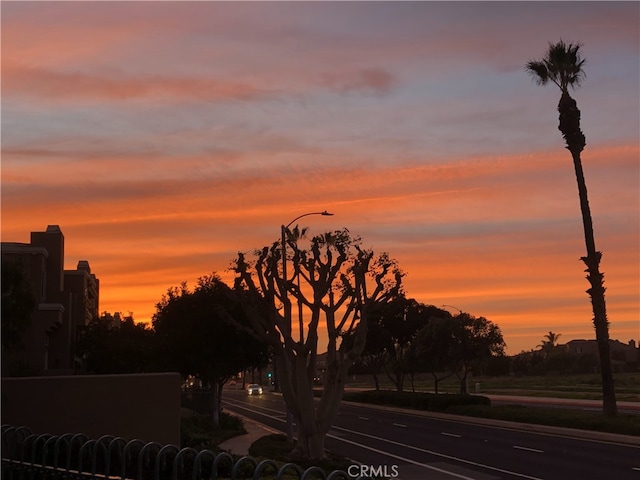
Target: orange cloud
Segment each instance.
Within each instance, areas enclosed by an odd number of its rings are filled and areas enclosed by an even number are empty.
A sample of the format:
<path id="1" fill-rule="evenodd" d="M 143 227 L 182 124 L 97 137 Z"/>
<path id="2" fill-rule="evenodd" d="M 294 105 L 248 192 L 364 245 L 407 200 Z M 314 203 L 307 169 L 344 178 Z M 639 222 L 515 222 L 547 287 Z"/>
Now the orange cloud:
<path id="1" fill-rule="evenodd" d="M 213 271 L 223 273 L 236 253 L 277 241 L 280 225 L 307 211 L 331 210 L 335 217 L 303 219 L 313 233 L 346 227 L 377 251 L 388 250 L 406 272 L 406 293 L 426 303 L 453 305 L 500 323 L 512 352 L 535 346 L 547 330 L 593 338 L 582 263 L 583 235 L 573 167 L 556 127 L 558 91 L 537 89 L 522 69 L 528 57 L 540 55 L 551 38 L 540 40 L 540 24 L 550 31 L 563 23 L 561 12 L 574 14 L 572 33 L 585 39 L 589 80 L 578 96 L 588 142 L 583 157 L 598 246 L 602 251 L 613 338 L 637 337 L 639 277 L 638 160 L 637 117 L 629 107 L 637 97 L 638 28 L 635 4 L 591 4 L 577 11 L 570 5 L 489 4 L 420 2 L 398 4 L 314 3 L 307 4 L 190 2 L 6 2 L 2 6 L 3 143 L 2 148 L 2 240 L 27 242 L 28 232 L 59 223 L 67 239 L 67 265 L 87 258 L 101 281 L 101 310 L 132 310 L 139 320 L 149 319 L 165 288 Z"/>
<path id="2" fill-rule="evenodd" d="M 435 305 L 451 304 L 499 323 L 508 336 L 511 352 L 535 346 L 523 332 L 533 321 L 542 334 L 558 325 L 588 324 L 591 318 L 582 265 L 579 260 L 584 248 L 573 174 L 565 153 L 479 158 L 450 165 L 412 165 L 371 169 L 353 165 L 340 170 L 317 168 L 310 175 L 303 169 L 281 179 L 277 173 L 203 178 L 181 177 L 179 168 L 175 169 L 176 180 L 138 180 L 120 183 L 87 183 L 86 172 L 73 172 L 73 162 L 45 164 L 36 173 L 19 172 L 30 177 L 25 187 L 11 182 L 14 168 L 10 166 L 8 178 L 3 174 L 3 240 L 20 241 L 30 230 L 40 230 L 50 223 L 60 223 L 67 239 L 67 265 L 73 265 L 80 259 L 88 259 L 101 281 L 101 310 L 132 310 L 138 320 L 150 320 L 156 303 L 167 288 L 214 271 L 230 280 L 230 272 L 224 272 L 237 253 L 277 241 L 280 225 L 304 211 L 331 210 L 336 216 L 304 220 L 312 234 L 346 226 L 377 251 L 388 250 L 408 274 L 405 280 L 407 295 Z M 607 217 L 601 222 L 595 217 L 597 245 L 605 252 L 603 260 L 613 336 L 632 337 L 637 298 L 639 254 L 637 250 L 638 220 L 624 225 Z M 594 172 L 615 166 L 622 172 L 636 169 L 637 147 L 612 147 L 590 152 L 587 167 Z M 289 207 L 290 185 L 303 192 L 306 203 Z M 141 173 L 154 164 L 150 161 L 120 161 L 120 169 L 130 164 Z M 605 194 L 625 198 L 630 189 L 626 187 Z M 27 186 L 44 178 L 55 178 L 53 185 Z M 594 188 L 593 207 L 598 212 L 602 194 Z M 625 213 L 624 204 L 607 206 L 607 211 Z M 110 175 L 106 166 L 101 175 Z"/>

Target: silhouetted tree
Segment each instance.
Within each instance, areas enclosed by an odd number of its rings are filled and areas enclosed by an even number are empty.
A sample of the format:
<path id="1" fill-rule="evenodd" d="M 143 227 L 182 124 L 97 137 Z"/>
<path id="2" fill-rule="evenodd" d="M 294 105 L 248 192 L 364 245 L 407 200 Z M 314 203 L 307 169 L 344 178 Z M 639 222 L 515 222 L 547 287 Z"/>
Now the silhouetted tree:
<path id="1" fill-rule="evenodd" d="M 586 245 L 587 255 L 581 258 L 587 267 L 587 279 L 591 286 L 587 291 L 591 297 L 594 324 L 601 365 L 603 400 L 603 413 L 607 415 L 616 415 L 617 407 L 609 344 L 609 332 L 605 299 L 605 289 L 603 285 L 603 275 L 599 270 L 602 253 L 596 250 L 592 220 L 581 159 L 581 155 L 586 143 L 585 137 L 580 127 L 580 111 L 575 100 L 569 94 L 569 87 L 577 88 L 585 76 L 583 68 L 585 60 L 581 58 L 580 44 L 567 44 L 561 40 L 557 43 L 550 44 L 545 56 L 542 60 L 529 61 L 526 66 L 527 71 L 531 73 L 539 84 L 544 85 L 551 81 L 561 89 L 561 98 L 558 105 L 559 117 L 559 129 L 572 156 L 578 187 Z"/>
<path id="2" fill-rule="evenodd" d="M 363 352 L 357 360 L 357 365 L 364 371 L 373 375 L 376 390 L 380 390 L 378 376 L 383 370 L 394 385 L 397 391 L 403 391 L 405 376 L 416 372 L 408 357 L 410 345 L 418 330 L 426 324 L 428 316 L 425 312 L 426 306 L 413 299 L 409 299 L 404 295 L 399 295 L 386 303 L 375 305 L 369 313 L 366 344 Z M 346 336 L 345 341 L 351 341 L 350 337 Z"/>
<path id="3" fill-rule="evenodd" d="M 219 426 L 222 386 L 234 375 L 248 368 L 266 366 L 268 358 L 267 346 L 261 342 L 246 329 L 247 322 L 242 306 L 235 301 L 230 293 L 231 289 L 214 274 L 200 278 L 194 290 L 190 291 L 185 282 L 179 287 L 171 287 L 156 306 L 156 312 L 153 317 L 153 324 L 158 344 L 158 351 L 166 369 L 177 370 L 185 377 L 192 375 L 200 379 L 211 388 L 212 396 L 211 410 L 214 426 Z"/>
<path id="4" fill-rule="evenodd" d="M 153 345 L 154 337 L 153 332 L 146 323 L 135 323 L 132 313 L 122 319 L 118 313 L 114 315 L 104 311 L 99 317 L 80 329 L 76 352 L 83 360 L 83 368 L 86 373 L 99 374 L 115 374 L 138 373 L 154 371 L 155 367 L 153 352 Z"/>
<path id="5" fill-rule="evenodd" d="M 505 343 L 499 327 L 483 317 L 475 317 L 467 313 L 460 313 L 454 317 L 446 318 L 432 317 L 426 327 L 422 329 L 416 340 L 418 344 L 418 350 L 432 366 L 432 371 L 443 370 L 449 370 L 457 376 L 460 382 L 460 393 L 464 394 L 468 393 L 466 384 L 468 375 L 474 368 L 478 369 L 481 362 L 486 360 L 493 356 L 504 354 Z"/>
<path id="6" fill-rule="evenodd" d="M 388 302 L 400 293 L 402 274 L 395 262 L 386 254 L 375 256 L 373 251 L 361 248 L 359 239 L 353 237 L 345 230 L 314 236 L 306 249 L 299 244 L 301 237 L 290 230 L 286 231 L 286 248 L 290 274 L 283 278 L 282 259 L 282 243 L 278 242 L 257 252 L 255 260 L 249 264 L 242 253 L 235 264 L 237 294 L 241 296 L 256 333 L 273 348 L 279 381 L 287 407 L 292 414 L 298 427 L 298 438 L 294 453 L 309 458 L 324 457 L 324 440 L 337 414 L 344 390 L 348 370 L 364 349 L 370 312 L 378 304 Z M 328 339 L 325 371 L 320 402 L 314 402 L 313 381 L 316 371 L 320 325 L 326 328 Z M 286 305 L 292 299 L 299 301 L 305 310 L 306 327 L 296 335 L 292 330 L 291 308 Z M 343 341 L 348 334 L 353 341 Z"/>
<path id="7" fill-rule="evenodd" d="M 550 330 L 544 337 L 540 344 L 538 346 L 541 350 L 546 357 L 556 348 L 558 344 L 558 340 L 561 334 L 556 334 Z"/>
<path id="8" fill-rule="evenodd" d="M 451 319 L 451 315 L 447 312 L 443 312 L 442 315 L 432 316 L 429 321 L 417 334 L 411 346 L 411 355 L 420 370 L 431 373 L 434 381 L 434 389 L 435 393 L 439 393 L 439 382 L 452 376 L 455 372 L 451 368 L 451 361 L 449 357 L 449 341 L 452 337 L 450 330 L 452 326 Z"/>

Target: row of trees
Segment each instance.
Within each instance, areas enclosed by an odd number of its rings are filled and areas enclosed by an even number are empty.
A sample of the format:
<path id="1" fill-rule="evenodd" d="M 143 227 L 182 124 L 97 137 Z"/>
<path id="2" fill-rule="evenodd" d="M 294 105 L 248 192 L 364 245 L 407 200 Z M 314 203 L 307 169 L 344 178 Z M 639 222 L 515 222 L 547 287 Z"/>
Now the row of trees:
<path id="1" fill-rule="evenodd" d="M 295 453 L 305 457 L 321 457 L 324 452 L 324 439 L 337 414 L 349 370 L 354 364 L 379 366 L 394 377 L 398 389 L 402 389 L 404 378 L 420 371 L 431 371 L 437 374 L 448 371 L 459 376 L 463 393 L 466 376 L 480 362 L 503 352 L 504 344 L 499 328 L 482 317 L 461 314 L 454 317 L 442 310 L 405 297 L 402 287 L 403 274 L 396 262 L 385 253 L 377 255 L 346 230 L 325 233 L 309 239 L 296 227 L 285 231 L 285 246 L 279 241 L 250 255 L 240 254 L 231 268 L 236 274 L 234 285 L 229 287 L 216 275 L 201 277 L 193 291 L 185 284 L 170 288 L 157 305 L 151 328 L 134 322 L 130 316 L 118 321 L 107 314 L 86 328 L 79 342 L 79 352 L 85 357 L 87 368 L 94 373 L 116 373 L 173 370 L 198 377 L 213 390 L 212 416 L 217 424 L 220 407 L 220 393 L 223 385 L 233 375 L 248 368 L 265 366 L 271 357 L 285 402 L 299 430 Z M 327 351 L 320 402 L 314 401 L 314 379 L 317 373 L 318 354 Z M 297 326 L 292 321 L 293 302 L 298 306 Z M 327 345 L 319 344 L 326 335 Z"/>
<path id="2" fill-rule="evenodd" d="M 379 389 L 379 375 L 384 373 L 394 385 L 397 391 L 403 391 L 406 378 L 409 377 L 413 391 L 413 376 L 418 373 L 429 373 L 433 376 L 436 392 L 440 380 L 456 375 L 460 383 L 460 393 L 467 394 L 467 377 L 473 370 L 482 371 L 491 358 L 504 355 L 505 342 L 499 327 L 483 317 L 475 317 L 467 313 L 461 312 L 455 316 L 446 311 L 432 305 L 425 305 L 402 295 L 372 312 L 369 325 L 366 346 L 352 371 L 372 374 L 376 388 Z"/>

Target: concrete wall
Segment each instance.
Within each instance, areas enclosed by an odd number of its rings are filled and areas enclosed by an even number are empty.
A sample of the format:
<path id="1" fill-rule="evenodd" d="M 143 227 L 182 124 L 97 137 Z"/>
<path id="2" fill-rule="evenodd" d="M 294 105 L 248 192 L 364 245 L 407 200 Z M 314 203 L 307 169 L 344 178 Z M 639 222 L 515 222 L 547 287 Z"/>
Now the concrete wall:
<path id="1" fill-rule="evenodd" d="M 2 423 L 30 428 L 34 433 L 47 433 L 55 435 L 67 433 L 82 433 L 96 439 L 105 434 L 123 437 L 128 440 L 140 439 L 146 442 L 155 441 L 164 444 L 180 445 L 180 421 L 181 379 L 179 373 L 160 373 L 156 374 L 104 375 L 50 377 L 2 378 Z"/>

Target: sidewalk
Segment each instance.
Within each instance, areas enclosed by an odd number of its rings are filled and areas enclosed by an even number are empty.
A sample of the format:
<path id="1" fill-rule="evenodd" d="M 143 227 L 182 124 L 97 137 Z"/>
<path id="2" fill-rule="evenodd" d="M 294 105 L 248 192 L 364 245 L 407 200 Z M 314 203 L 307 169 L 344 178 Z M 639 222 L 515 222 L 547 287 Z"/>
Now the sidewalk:
<path id="1" fill-rule="evenodd" d="M 219 446 L 220 448 L 232 454 L 244 456 L 249 454 L 249 447 L 258 439 L 266 435 L 277 433 L 281 433 L 265 425 L 259 423 L 253 420 L 236 413 L 232 412 L 233 415 L 242 419 L 246 433 L 229 439 L 223 442 Z"/>

